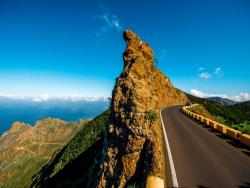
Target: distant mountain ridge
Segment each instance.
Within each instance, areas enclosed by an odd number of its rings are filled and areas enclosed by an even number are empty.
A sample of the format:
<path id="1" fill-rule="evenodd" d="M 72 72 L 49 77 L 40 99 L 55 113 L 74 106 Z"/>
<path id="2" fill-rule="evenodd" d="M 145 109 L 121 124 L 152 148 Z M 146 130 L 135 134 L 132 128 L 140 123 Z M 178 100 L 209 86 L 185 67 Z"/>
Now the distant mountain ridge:
<path id="1" fill-rule="evenodd" d="M 202 105 L 215 119 L 217 121 L 228 126 L 249 134 L 250 134 L 250 101 L 241 102 L 230 105 L 225 105 L 223 102 L 222 104 L 220 98 L 218 103 L 217 99 L 215 100 L 210 100 L 206 98 L 201 98 L 193 96 L 194 95 L 187 94 L 187 95 L 189 99 L 192 103 L 198 103 Z"/>
<path id="2" fill-rule="evenodd" d="M 232 100 L 227 98 L 217 97 L 208 97 L 210 98 L 205 98 L 211 101 L 216 102 L 220 104 L 228 106 L 237 104 L 238 102 Z"/>
<path id="3" fill-rule="evenodd" d="M 16 122 L 12 125 L 11 129 L 3 134 L 0 138 L 0 187 L 11 187 L 15 188 L 20 187 L 29 187 L 32 182 L 32 176 L 45 164 L 52 158 L 56 151 L 58 151 L 82 128 L 86 121 L 82 120 L 74 123 L 70 123 L 63 121 L 59 119 L 51 118 L 47 118 L 37 122 L 34 127 L 33 126 L 20 122 Z"/>
<path id="4" fill-rule="evenodd" d="M 90 100 L 74 100 L 76 101 L 65 99 L 52 99 L 40 102 L 36 102 L 30 99 L 15 99 L 3 97 L 0 97 L 0 135 L 5 131 L 9 130 L 12 124 L 16 121 L 20 121 L 29 124 L 33 125 L 37 121 L 49 117 L 58 118 L 62 119 L 66 121 L 72 122 L 76 121 L 80 119 L 85 119 L 92 118 L 104 111 L 108 108 L 109 104 L 108 100 L 104 98 L 94 100 L 88 99 Z"/>
<path id="5" fill-rule="evenodd" d="M 197 103 L 201 103 L 210 102 L 219 104 L 227 106 L 229 106 L 237 104 L 244 103 L 244 102 L 237 102 L 233 100 L 226 98 L 219 97 L 215 97 L 203 98 L 192 95 L 188 93 L 185 93 L 188 97 L 191 102 Z M 248 101 L 244 101 L 246 102 Z"/>

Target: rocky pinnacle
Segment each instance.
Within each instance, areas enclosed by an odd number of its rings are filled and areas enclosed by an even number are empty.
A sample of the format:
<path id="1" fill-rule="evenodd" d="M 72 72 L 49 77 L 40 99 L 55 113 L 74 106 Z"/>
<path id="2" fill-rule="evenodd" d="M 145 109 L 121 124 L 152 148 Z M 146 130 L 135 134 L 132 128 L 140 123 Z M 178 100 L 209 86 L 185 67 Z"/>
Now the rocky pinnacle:
<path id="1" fill-rule="evenodd" d="M 97 183 L 97 187 L 122 187 L 135 184 L 139 187 L 145 186 L 147 176 L 151 175 L 159 177 L 163 177 L 164 167 L 164 159 L 163 140 L 160 123 L 159 116 L 160 109 L 170 105 L 185 104 L 188 100 L 185 94 L 174 88 L 169 79 L 156 67 L 155 63 L 154 54 L 148 43 L 143 42 L 140 37 L 130 30 L 125 30 L 123 36 L 126 43 L 126 48 L 123 54 L 124 68 L 120 76 L 116 79 L 116 83 L 112 94 L 111 107 L 112 116 L 110 124 L 106 127 L 102 161 L 101 161 L 99 177 Z"/>

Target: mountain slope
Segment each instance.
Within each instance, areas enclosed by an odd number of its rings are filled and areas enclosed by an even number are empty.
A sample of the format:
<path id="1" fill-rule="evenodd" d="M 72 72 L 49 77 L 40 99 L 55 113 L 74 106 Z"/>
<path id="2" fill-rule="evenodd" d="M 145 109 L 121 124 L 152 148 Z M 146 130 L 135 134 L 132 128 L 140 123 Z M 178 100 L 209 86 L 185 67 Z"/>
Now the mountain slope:
<path id="1" fill-rule="evenodd" d="M 104 138 L 104 132 L 105 126 L 109 123 L 110 115 L 110 111 L 106 111 L 92 120 L 86 123 L 84 126 L 64 148 L 47 164 L 34 176 L 32 186 L 37 187 L 49 187 L 53 188 L 60 187 L 90 187 L 93 185 L 93 181 L 97 178 L 97 174 L 99 170 L 99 163 L 101 158 Z"/>
<path id="2" fill-rule="evenodd" d="M 48 118 L 43 120 L 36 123 L 34 127 L 23 123 L 18 122 L 14 123 L 10 130 L 0 137 L 0 162 L 1 160 L 0 169 L 0 187 L 16 187 L 29 187 L 32 181 L 31 179 L 34 174 L 45 164 L 50 160 L 54 153 L 60 150 L 81 128 L 85 121 L 81 121 L 74 123 L 68 123 L 58 119 Z"/>
<path id="3" fill-rule="evenodd" d="M 211 98 L 206 98 L 210 101 L 216 102 L 220 104 L 229 106 L 232 105 L 236 104 L 238 103 L 234 101 L 226 98 L 216 97 L 209 97 Z"/>
<path id="4" fill-rule="evenodd" d="M 216 118 L 210 114 L 210 112 L 202 105 L 194 105 L 191 109 L 190 107 L 190 111 L 195 112 L 193 113 L 199 114 L 203 116 L 212 120 L 216 120 Z"/>
<path id="5" fill-rule="evenodd" d="M 234 104 L 235 105 L 224 105 L 220 103 L 206 99 L 196 97 L 189 94 L 187 94 L 187 95 L 191 102 L 196 103 L 202 104 L 203 107 L 212 115 L 215 120 L 219 122 L 224 124 L 241 131 L 245 133 L 250 134 L 250 101 L 243 102 Z M 202 111 L 195 111 L 198 113 L 202 115 Z"/>

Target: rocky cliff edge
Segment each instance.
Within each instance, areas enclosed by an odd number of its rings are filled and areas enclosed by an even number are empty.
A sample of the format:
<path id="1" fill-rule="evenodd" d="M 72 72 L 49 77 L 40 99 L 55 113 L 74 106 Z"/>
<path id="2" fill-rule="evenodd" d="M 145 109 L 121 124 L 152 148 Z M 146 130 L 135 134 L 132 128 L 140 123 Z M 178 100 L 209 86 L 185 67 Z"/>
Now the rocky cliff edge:
<path id="1" fill-rule="evenodd" d="M 124 68 L 120 76 L 116 79 L 116 83 L 113 90 L 111 103 L 112 121 L 106 128 L 102 162 L 101 163 L 101 170 L 97 184 L 98 187 L 123 187 L 132 184 L 136 184 L 140 187 L 145 187 L 146 178 L 150 175 L 159 177 L 163 177 L 164 167 L 164 159 L 163 140 L 159 116 L 160 109 L 171 105 L 184 104 L 188 102 L 186 95 L 174 87 L 170 81 L 155 65 L 155 61 L 154 54 L 148 43 L 143 42 L 135 33 L 130 30 L 125 30 L 123 36 L 126 43 L 126 48 L 123 54 Z"/>

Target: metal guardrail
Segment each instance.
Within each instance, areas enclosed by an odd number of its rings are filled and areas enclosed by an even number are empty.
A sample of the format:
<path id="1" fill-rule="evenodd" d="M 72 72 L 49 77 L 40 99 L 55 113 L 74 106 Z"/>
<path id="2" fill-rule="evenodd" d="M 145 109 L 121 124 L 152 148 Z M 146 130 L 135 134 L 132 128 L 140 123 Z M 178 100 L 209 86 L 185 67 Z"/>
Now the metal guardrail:
<path id="1" fill-rule="evenodd" d="M 242 143 L 250 147 L 250 135 L 242 133 L 242 132 L 229 127 L 225 125 L 219 123 L 203 116 L 190 111 L 189 109 L 198 104 L 195 104 L 191 106 L 184 106 L 182 109 L 185 114 L 209 126 L 223 134 L 228 136 L 236 140 L 238 140 Z"/>

